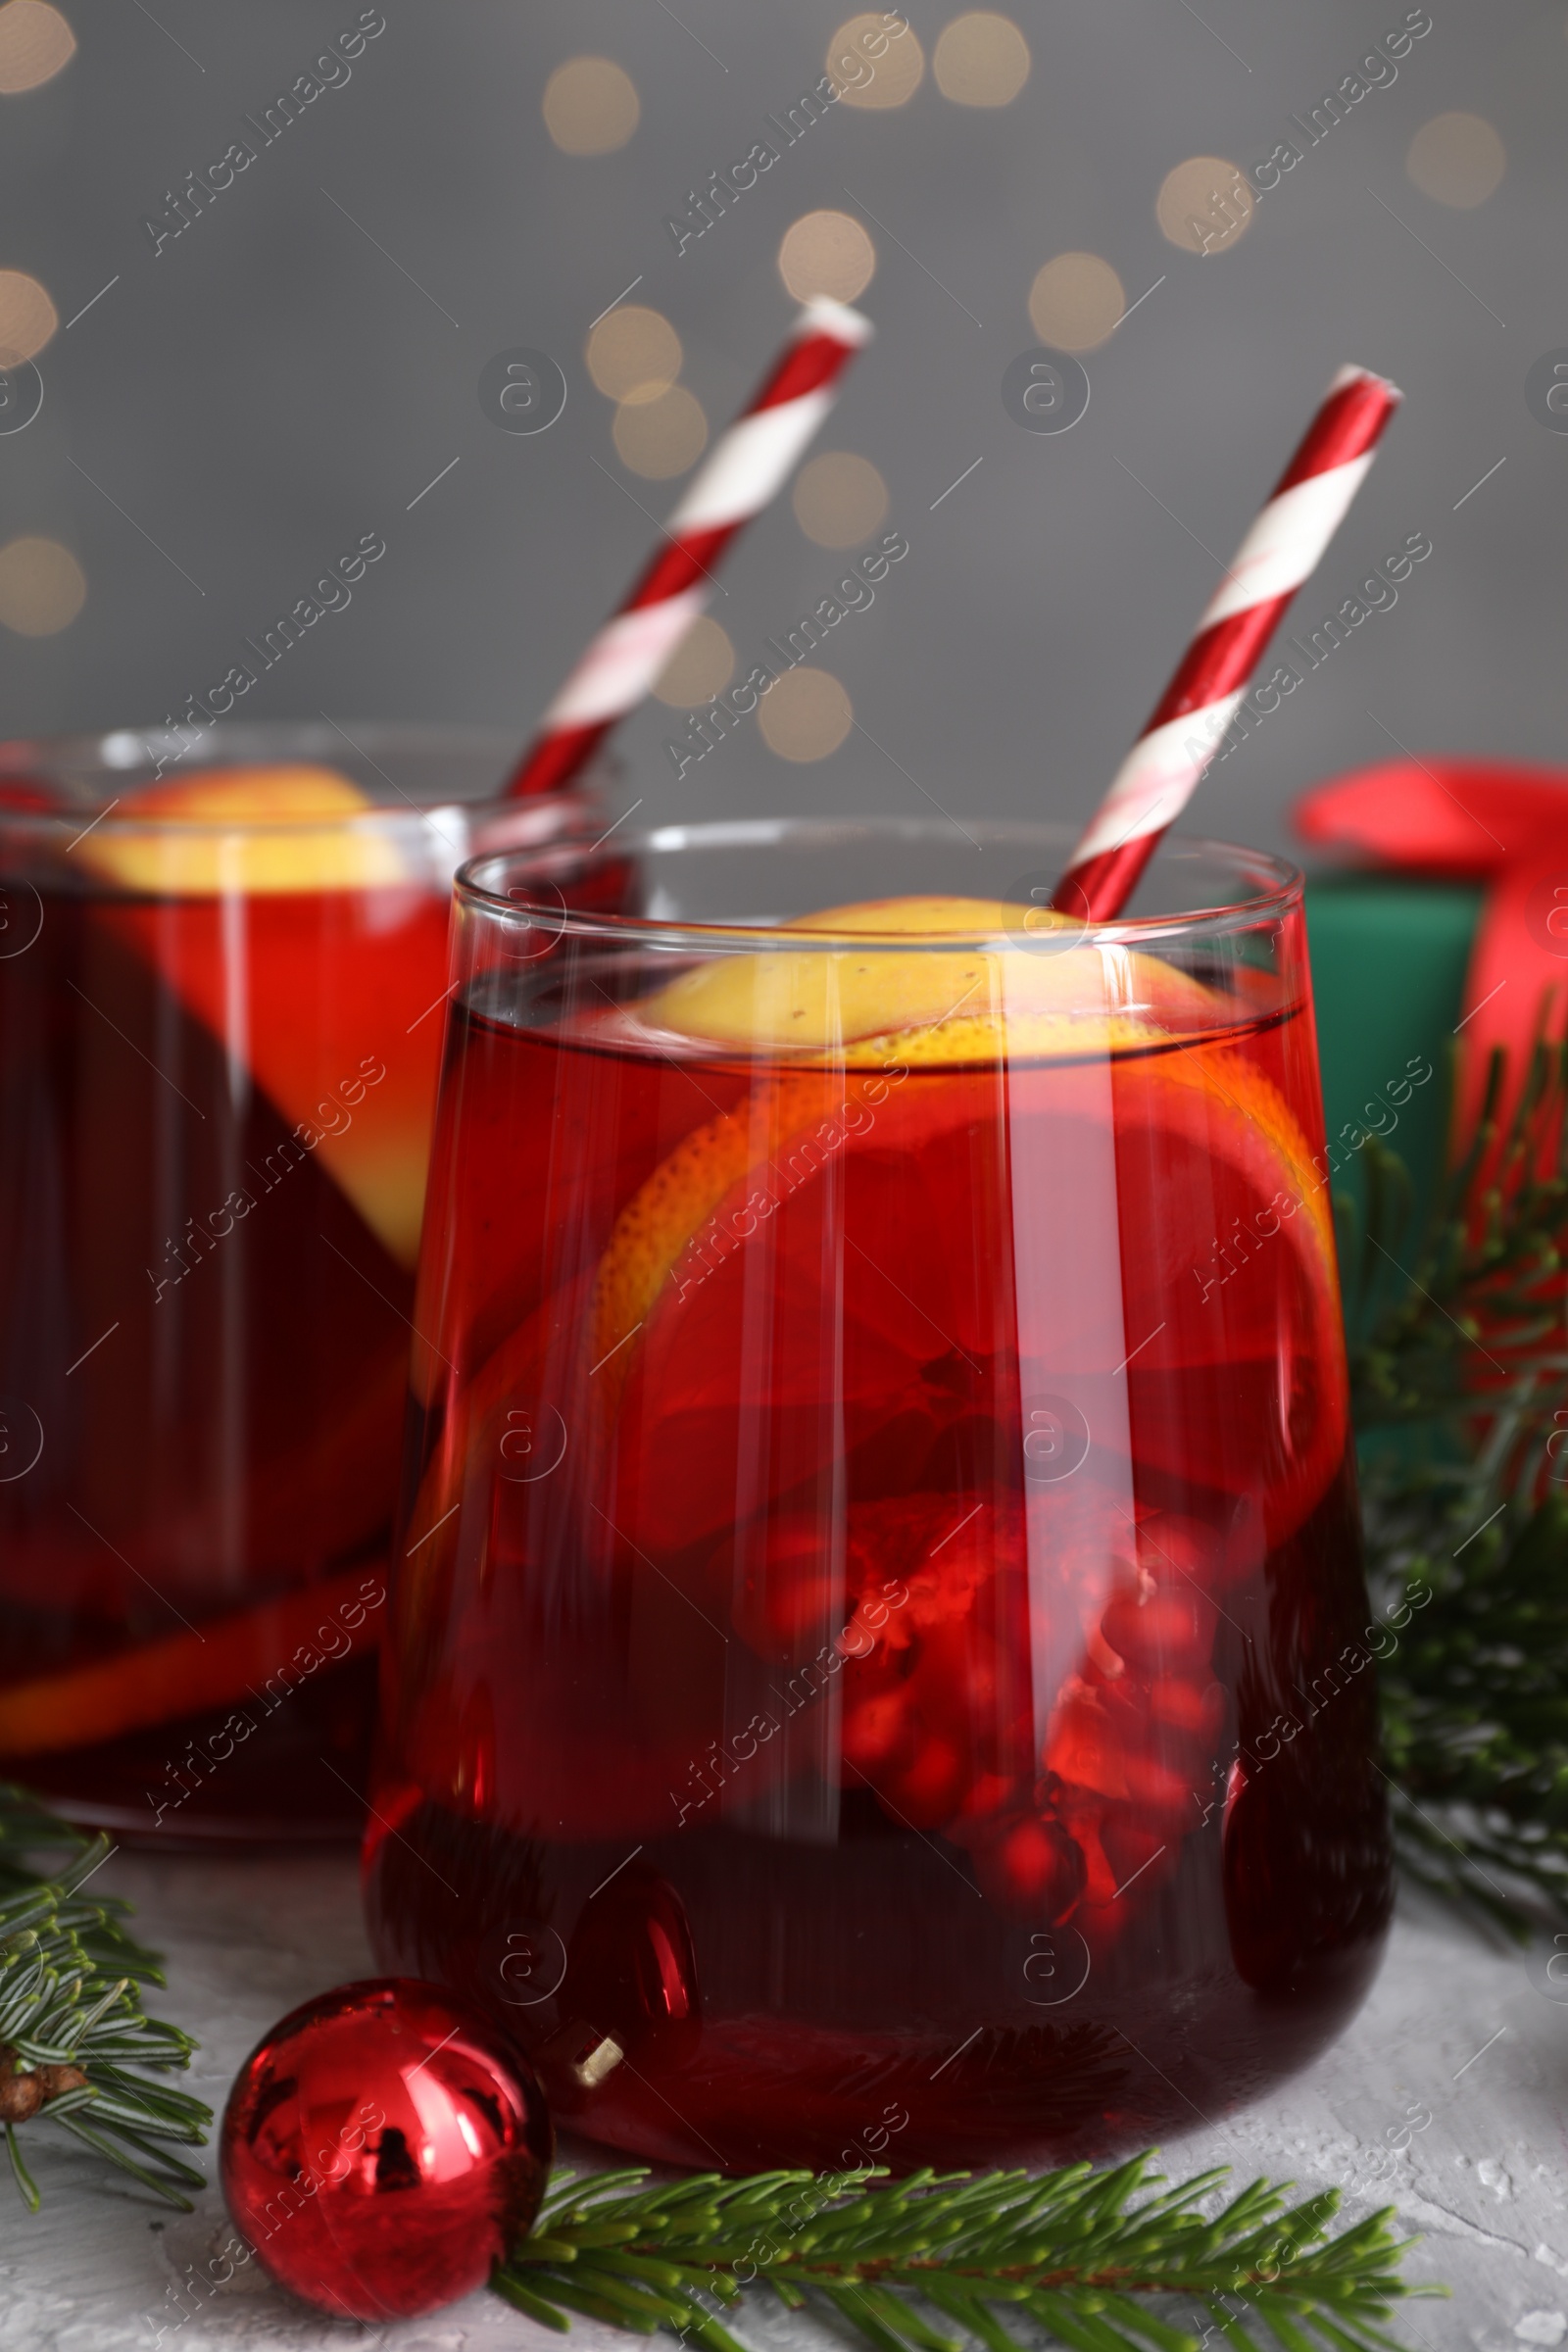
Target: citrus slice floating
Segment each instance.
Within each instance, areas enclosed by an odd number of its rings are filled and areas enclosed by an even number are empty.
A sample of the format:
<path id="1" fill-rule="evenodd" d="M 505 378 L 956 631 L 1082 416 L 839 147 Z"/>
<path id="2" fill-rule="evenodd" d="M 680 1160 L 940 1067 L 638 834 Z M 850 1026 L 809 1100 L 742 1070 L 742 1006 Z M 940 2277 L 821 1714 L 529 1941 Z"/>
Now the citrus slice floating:
<path id="1" fill-rule="evenodd" d="M 894 1426 L 903 1451 L 933 1445 L 992 1380 L 1000 1425 L 1020 1359 L 1110 1399 L 1121 1380 L 1131 1451 L 1141 1465 L 1258 1499 L 1268 1542 L 1282 1542 L 1312 1506 L 1341 1459 L 1346 1434 L 1341 1328 L 1328 1206 L 1302 1132 L 1279 1089 L 1225 1037 L 1226 1009 L 1201 984 L 1136 951 L 1069 945 L 1044 955 L 1018 930 L 1020 909 L 980 902 L 920 901 L 835 909 L 790 928 L 935 940 L 921 951 L 788 949 L 712 958 L 636 1008 L 654 1036 L 743 1047 L 767 1056 L 740 1103 L 687 1137 L 639 1189 L 616 1221 L 596 1277 L 587 1348 L 617 1521 L 666 1554 L 714 1533 Z M 1207 1280 L 1215 1239 L 1271 1211 L 1271 1239 L 1222 1289 Z M 766 1428 L 765 1462 L 747 1437 Z"/>
<path id="2" fill-rule="evenodd" d="M 108 824 L 89 832 L 81 846 L 81 860 L 127 892 L 160 896 L 208 896 L 236 892 L 246 895 L 373 887 L 406 879 L 395 845 L 383 828 L 357 822 L 374 808 L 368 795 L 334 769 L 307 762 L 195 770 L 136 794 Z"/>
<path id="3" fill-rule="evenodd" d="M 799 1056 L 801 1065 L 763 1064 L 747 1102 L 695 1132 L 650 1176 L 618 1220 L 603 1259 L 593 1314 L 595 1359 L 620 1345 L 646 1318 L 662 1286 L 746 1173 L 801 1149 L 837 1105 L 861 1129 L 892 1092 L 886 1069 L 997 1067 L 1003 1058 L 1097 1055 L 1150 1042 L 1160 1014 L 1191 1026 L 1215 1012 L 1210 992 L 1167 965 L 1120 951 L 1050 946 L 1054 934 L 1069 943 L 1078 926 L 1065 916 L 990 900 L 913 898 L 853 905 L 798 919 L 789 931 L 887 939 L 912 935 L 934 944 L 920 952 L 774 950 L 707 959 L 637 1006 L 640 1024 L 656 1034 Z M 955 1092 L 926 1116 L 967 1116 L 974 1103 Z M 998 938 L 996 947 L 936 945 L 954 936 Z"/>
<path id="4" fill-rule="evenodd" d="M 273 1102 L 304 1148 L 316 1152 L 395 1262 L 411 1269 L 416 1258 L 441 1034 L 437 1008 L 445 976 L 446 899 L 411 875 L 389 829 L 376 823 L 368 797 L 331 768 L 299 765 L 196 771 L 151 789 L 83 839 L 75 856 L 116 888 L 95 911 L 151 967 Z"/>
<path id="5" fill-rule="evenodd" d="M 1098 1054 L 1143 1043 L 1163 1018 L 1199 1022 L 1215 1011 L 1213 997 L 1202 985 L 1154 958 L 1122 949 L 1074 945 L 1081 926 L 1065 915 L 999 901 L 922 897 L 846 905 L 792 921 L 781 933 L 866 939 L 865 949 L 770 949 L 712 957 L 693 967 L 636 1009 L 644 1023 L 676 1036 L 772 1053 L 826 1054 L 835 1066 L 865 1067 L 891 1055 L 920 1065 L 996 1059 L 1003 1031 L 1009 1055 Z M 890 950 L 882 943 L 910 937 L 921 942 L 913 951 Z"/>

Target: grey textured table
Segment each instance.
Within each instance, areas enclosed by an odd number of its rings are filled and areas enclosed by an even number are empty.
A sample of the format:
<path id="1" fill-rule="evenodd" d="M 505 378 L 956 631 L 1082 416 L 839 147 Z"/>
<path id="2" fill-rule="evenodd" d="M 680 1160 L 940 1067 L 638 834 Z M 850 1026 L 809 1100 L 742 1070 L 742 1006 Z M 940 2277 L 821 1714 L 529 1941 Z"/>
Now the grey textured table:
<path id="1" fill-rule="evenodd" d="M 1412 2347 L 1500 2349 L 1568 2341 L 1568 2010 L 1543 1994 L 1544 1963 L 1496 1953 L 1433 1913 L 1402 1916 L 1374 1994 L 1342 2042 L 1269 2103 L 1168 2145 L 1172 2172 L 1227 2161 L 1246 2179 L 1263 2171 L 1309 2187 L 1359 2178 L 1367 2188 L 1353 2209 L 1394 2201 L 1407 2230 L 1425 2234 L 1411 2272 L 1451 2284 L 1453 2301 L 1414 2303 L 1401 2330 Z M 241 2344 L 300 2351 L 361 2343 L 408 2352 L 494 2352 L 546 2343 L 542 2332 L 484 2293 L 423 2321 L 381 2329 L 320 2320 L 244 2268 L 224 2289 L 194 2295 L 188 2286 L 229 2235 L 220 2194 L 210 2187 L 191 2216 L 168 2216 L 67 2146 L 43 2142 L 35 2161 L 45 2208 L 31 2220 L 0 2193 L 0 2347 L 41 2352 L 116 2352 L 163 2344 L 186 2352 Z M 368 1970 L 352 1858 L 339 1855 L 227 1861 L 115 1857 L 104 1879 L 136 1902 L 142 1931 L 170 1956 L 166 2008 L 201 2039 L 192 2087 L 220 2107 L 239 2060 L 269 2025 L 307 1994 Z M 770 2352 L 794 2352 L 830 2340 L 816 2328 L 758 2309 L 742 2331 Z M 579 2321 L 572 2339 L 587 2352 L 633 2341 Z"/>

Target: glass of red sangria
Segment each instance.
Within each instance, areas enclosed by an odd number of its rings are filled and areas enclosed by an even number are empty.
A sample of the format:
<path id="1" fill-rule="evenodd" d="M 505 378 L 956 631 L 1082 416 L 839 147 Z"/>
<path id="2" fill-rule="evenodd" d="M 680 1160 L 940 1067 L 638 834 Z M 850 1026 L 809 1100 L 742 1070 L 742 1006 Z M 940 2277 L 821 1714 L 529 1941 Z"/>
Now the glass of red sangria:
<path id="1" fill-rule="evenodd" d="M 416 1305 L 413 1434 L 386 1631 L 382 1740 L 365 1870 L 380 1962 L 471 1991 L 522 2035 L 562 2114 L 592 2137 L 662 2162 L 730 2168 L 1064 2160 L 1138 2145 L 1251 2098 L 1316 2053 L 1362 1999 L 1387 1931 L 1391 1884 L 1371 1675 L 1345 1668 L 1367 1624 L 1299 877 L 1270 858 L 1200 842 L 1166 844 L 1130 918 L 1088 929 L 1047 911 L 1070 841 L 1046 825 L 805 820 L 666 827 L 632 843 L 640 913 L 573 913 L 595 860 L 572 844 L 477 858 L 460 872 L 451 1005 Z"/>
<path id="2" fill-rule="evenodd" d="M 593 808 L 591 800 L 519 805 L 498 798 L 515 747 L 468 729 L 222 724 L 6 745 L 0 755 L 0 1775 L 24 1779 L 74 1817 L 171 1839 L 358 1835 L 404 1412 L 409 1328 L 444 1004 L 451 873 L 478 848 L 534 841 Z"/>

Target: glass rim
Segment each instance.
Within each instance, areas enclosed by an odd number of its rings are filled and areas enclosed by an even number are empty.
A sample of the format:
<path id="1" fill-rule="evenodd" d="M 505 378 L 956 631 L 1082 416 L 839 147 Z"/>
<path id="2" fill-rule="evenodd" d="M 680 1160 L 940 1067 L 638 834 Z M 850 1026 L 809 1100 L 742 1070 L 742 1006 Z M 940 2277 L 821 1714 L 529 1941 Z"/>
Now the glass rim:
<path id="1" fill-rule="evenodd" d="M 521 740 L 514 731 L 466 722 L 352 720 L 340 727 L 319 718 L 221 719 L 201 727 L 166 724 L 0 739 L 0 795 L 7 781 L 94 773 L 104 780 L 102 800 L 40 808 L 0 803 L 0 832 L 44 837 L 64 829 L 78 833 L 85 819 L 94 831 L 193 839 L 205 836 L 338 835 L 405 828 L 426 831 L 455 815 L 466 820 L 560 803 L 581 786 L 522 800 L 500 789 L 483 798 L 465 798 L 448 788 L 420 798 L 386 779 L 400 799 L 329 814 L 196 815 L 138 809 L 134 801 L 114 807 L 113 778 L 152 767 L 154 784 L 204 768 L 234 769 L 263 764 L 332 764 L 330 743 L 341 742 L 336 763 L 377 767 L 376 754 L 493 759 L 498 778 L 505 778 L 517 760 Z"/>
<path id="2" fill-rule="evenodd" d="M 540 867 L 582 854 L 569 834 L 544 844 L 480 852 L 457 867 L 453 893 L 458 906 L 522 929 L 546 928 L 553 936 L 619 941 L 626 946 L 709 950 L 732 946 L 753 953 L 767 939 L 788 937 L 791 954 L 854 950 L 904 954 L 996 947 L 1013 932 L 964 930 L 919 935 L 905 932 L 792 930 L 786 918 L 746 923 L 626 914 L 567 907 L 553 881 L 536 898 L 506 896 L 481 878 L 486 871 L 525 862 Z M 1085 924 L 1070 935 L 1076 947 L 1125 947 L 1256 929 L 1282 918 L 1300 903 L 1305 880 L 1300 868 L 1271 853 L 1206 836 L 1171 832 L 1162 839 L 1159 855 L 1177 860 L 1210 860 L 1249 878 L 1258 887 L 1222 904 Z M 876 815 L 846 817 L 807 815 L 664 823 L 634 833 L 615 831 L 613 856 L 700 849 L 783 849 L 808 835 L 826 847 L 832 836 L 925 842 L 952 833 L 951 819 Z M 1081 828 L 1052 820 L 973 819 L 976 830 L 999 846 L 1013 840 L 1020 851 L 1056 852 L 1064 871 Z"/>

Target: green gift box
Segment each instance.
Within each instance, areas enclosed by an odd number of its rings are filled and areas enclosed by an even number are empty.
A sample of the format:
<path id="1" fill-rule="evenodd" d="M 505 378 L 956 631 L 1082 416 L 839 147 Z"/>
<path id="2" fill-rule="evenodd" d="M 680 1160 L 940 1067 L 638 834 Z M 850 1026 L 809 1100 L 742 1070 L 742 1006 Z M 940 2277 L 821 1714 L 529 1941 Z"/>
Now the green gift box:
<path id="1" fill-rule="evenodd" d="M 1429 1205 L 1447 1147 L 1455 1037 L 1464 1032 L 1462 1119 L 1473 1119 L 1490 1055 L 1500 1047 L 1506 1057 L 1502 1109 L 1516 1099 L 1544 1017 L 1560 1036 L 1568 971 L 1568 769 L 1526 766 L 1481 755 L 1431 753 L 1388 761 L 1317 784 L 1297 802 L 1291 815 L 1297 836 L 1320 857 L 1345 858 L 1348 870 L 1323 872 L 1308 881 L 1305 897 L 1328 1132 L 1336 1189 L 1362 1194 L 1366 1162 L 1357 1139 L 1381 1125 L 1414 1180 L 1418 1212 Z M 1434 1076 L 1391 1114 L 1389 1092 L 1413 1059 Z"/>
<path id="2" fill-rule="evenodd" d="M 1327 1131 L 1336 1190 L 1361 1197 L 1360 1137 L 1377 1125 L 1415 1182 L 1415 1219 L 1423 1217 L 1445 1158 L 1449 1109 L 1449 1054 L 1461 1013 L 1466 969 L 1485 893 L 1481 884 L 1414 880 L 1385 873 L 1322 874 L 1308 881 L 1305 901 Z M 1412 1062 L 1429 1065 L 1434 1075 L 1397 1107 L 1389 1102 L 1389 1089 L 1404 1077 Z"/>

